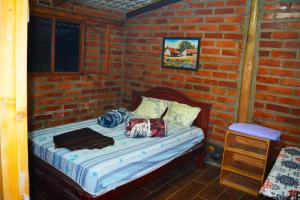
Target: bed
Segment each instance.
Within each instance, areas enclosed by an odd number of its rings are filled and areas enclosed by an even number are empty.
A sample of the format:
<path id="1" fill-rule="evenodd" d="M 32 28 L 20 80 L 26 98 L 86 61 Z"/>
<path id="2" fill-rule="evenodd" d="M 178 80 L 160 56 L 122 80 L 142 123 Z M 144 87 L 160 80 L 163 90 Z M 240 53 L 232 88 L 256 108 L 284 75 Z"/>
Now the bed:
<path id="1" fill-rule="evenodd" d="M 178 156 L 174 156 L 171 151 L 167 156 L 162 154 L 164 162 L 159 162 L 148 172 L 141 173 L 135 177 L 128 179 L 120 178 L 119 182 L 112 186 L 110 184 L 114 178 L 108 176 L 105 183 L 97 184 L 103 186 L 104 190 L 93 193 L 91 191 L 87 192 L 87 188 L 83 188 L 79 181 L 74 179 L 67 171 L 59 171 L 53 158 L 57 154 L 45 153 L 45 149 L 34 148 L 33 142 L 30 141 L 31 146 L 30 161 L 30 178 L 31 194 L 34 196 L 39 191 L 46 193 L 54 199 L 91 199 L 95 200 L 110 199 L 116 199 L 131 190 L 151 180 L 172 168 L 184 162 L 188 159 L 196 158 L 195 161 L 200 169 L 203 165 L 204 159 L 209 117 L 211 106 L 210 104 L 195 101 L 190 99 L 176 90 L 164 87 L 157 87 L 144 92 L 133 91 L 131 107 L 132 110 L 136 109 L 141 102 L 143 96 L 179 102 L 195 107 L 200 107 L 201 111 L 198 115 L 193 124 L 192 130 L 181 130 L 180 134 L 170 131 L 172 140 L 167 140 L 163 143 L 169 143 L 174 146 L 169 149 L 178 149 L 175 142 L 185 138 L 183 134 L 195 135 L 198 134 L 198 139 L 196 137 L 182 147 Z M 71 130 L 79 127 L 88 126 L 97 129 L 94 119 L 88 121 L 56 127 L 54 133 L 65 130 Z M 121 128 L 117 127 L 109 132 L 109 130 L 100 130 L 100 131 L 117 137 L 114 131 Z M 165 146 L 157 143 L 153 139 L 145 139 L 147 144 L 152 142 L 162 148 Z M 44 132 L 51 134 L 53 129 L 48 129 L 37 131 L 38 135 Z M 150 157 L 145 156 L 145 160 L 149 163 L 153 161 Z M 138 169 L 139 165 L 133 165 L 132 169 Z M 69 165 L 64 159 L 63 161 L 65 167 Z M 127 151 L 123 149 L 117 153 Z M 142 151 L 142 155 L 148 152 Z M 120 158 L 119 163 L 124 162 Z M 142 147 L 142 140 L 139 141 Z M 92 185 L 89 181 L 87 185 Z M 40 156 L 44 153 L 46 156 Z M 43 152 L 39 156 L 39 152 Z M 100 155 L 99 159 L 103 158 Z M 101 168 L 102 172 L 105 169 Z M 122 137 L 120 134 L 118 137 Z"/>

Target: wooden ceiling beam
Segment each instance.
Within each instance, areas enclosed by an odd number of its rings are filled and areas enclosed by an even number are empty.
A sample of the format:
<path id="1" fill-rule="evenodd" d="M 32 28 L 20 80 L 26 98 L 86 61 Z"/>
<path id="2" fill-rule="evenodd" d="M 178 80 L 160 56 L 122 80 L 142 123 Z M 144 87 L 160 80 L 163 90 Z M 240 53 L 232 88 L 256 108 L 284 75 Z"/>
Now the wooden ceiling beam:
<path id="1" fill-rule="evenodd" d="M 170 4 L 176 3 L 182 0 L 161 0 L 159 1 L 158 1 L 154 3 L 150 4 L 146 6 L 132 11 L 127 13 L 126 17 L 127 19 L 144 13 L 149 11 L 158 9 L 162 7 L 166 6 Z"/>
<path id="2" fill-rule="evenodd" d="M 66 3 L 70 1 L 71 0 L 52 0 L 52 6 L 56 7 L 64 3 Z"/>

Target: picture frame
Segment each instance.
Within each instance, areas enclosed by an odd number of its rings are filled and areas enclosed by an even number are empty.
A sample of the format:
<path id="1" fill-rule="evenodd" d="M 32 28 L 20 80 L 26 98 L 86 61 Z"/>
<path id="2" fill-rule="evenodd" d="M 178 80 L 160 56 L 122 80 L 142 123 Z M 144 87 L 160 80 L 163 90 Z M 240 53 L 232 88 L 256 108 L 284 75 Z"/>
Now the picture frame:
<path id="1" fill-rule="evenodd" d="M 200 47 L 201 43 L 201 38 L 195 37 L 163 37 L 162 46 L 162 59 L 161 64 L 162 68 L 168 68 L 184 70 L 192 70 L 197 71 L 199 68 Z"/>

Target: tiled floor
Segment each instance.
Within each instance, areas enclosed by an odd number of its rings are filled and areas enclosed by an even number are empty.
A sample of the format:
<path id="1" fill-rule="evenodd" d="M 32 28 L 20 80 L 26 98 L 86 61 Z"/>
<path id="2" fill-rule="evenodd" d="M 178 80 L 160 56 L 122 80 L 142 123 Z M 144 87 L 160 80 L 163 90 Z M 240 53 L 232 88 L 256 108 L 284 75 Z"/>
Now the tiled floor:
<path id="1" fill-rule="evenodd" d="M 187 163 L 153 181 L 141 187 L 125 196 L 120 199 L 123 200 L 189 200 L 258 200 L 259 198 L 244 193 L 224 186 L 219 183 L 219 177 L 220 169 L 216 167 L 210 165 L 206 165 L 203 169 L 197 169 L 193 163 Z"/>
<path id="2" fill-rule="evenodd" d="M 121 200 L 189 200 L 258 200 L 259 198 L 244 193 L 224 186 L 219 183 L 219 175 L 220 169 L 211 165 L 207 165 L 201 170 L 196 168 L 193 162 L 189 162 L 184 164 L 164 175 L 138 188 L 120 199 Z M 43 195 L 39 196 L 38 200 L 42 199 L 45 200 L 53 200 L 48 198 Z"/>

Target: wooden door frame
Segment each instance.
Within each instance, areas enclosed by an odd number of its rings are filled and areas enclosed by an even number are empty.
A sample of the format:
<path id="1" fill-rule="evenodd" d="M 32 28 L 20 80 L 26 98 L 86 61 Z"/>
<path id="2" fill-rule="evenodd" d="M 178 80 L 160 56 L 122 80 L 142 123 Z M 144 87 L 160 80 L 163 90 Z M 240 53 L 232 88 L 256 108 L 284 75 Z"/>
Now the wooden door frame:
<path id="1" fill-rule="evenodd" d="M 0 60 L 0 145 L 0 200 L 19 199 L 28 199 L 29 195 L 28 172 L 28 152 L 27 139 L 28 135 L 27 122 L 27 39 L 28 7 L 28 1 L 24 0 L 2 0 L 0 3 Z"/>

